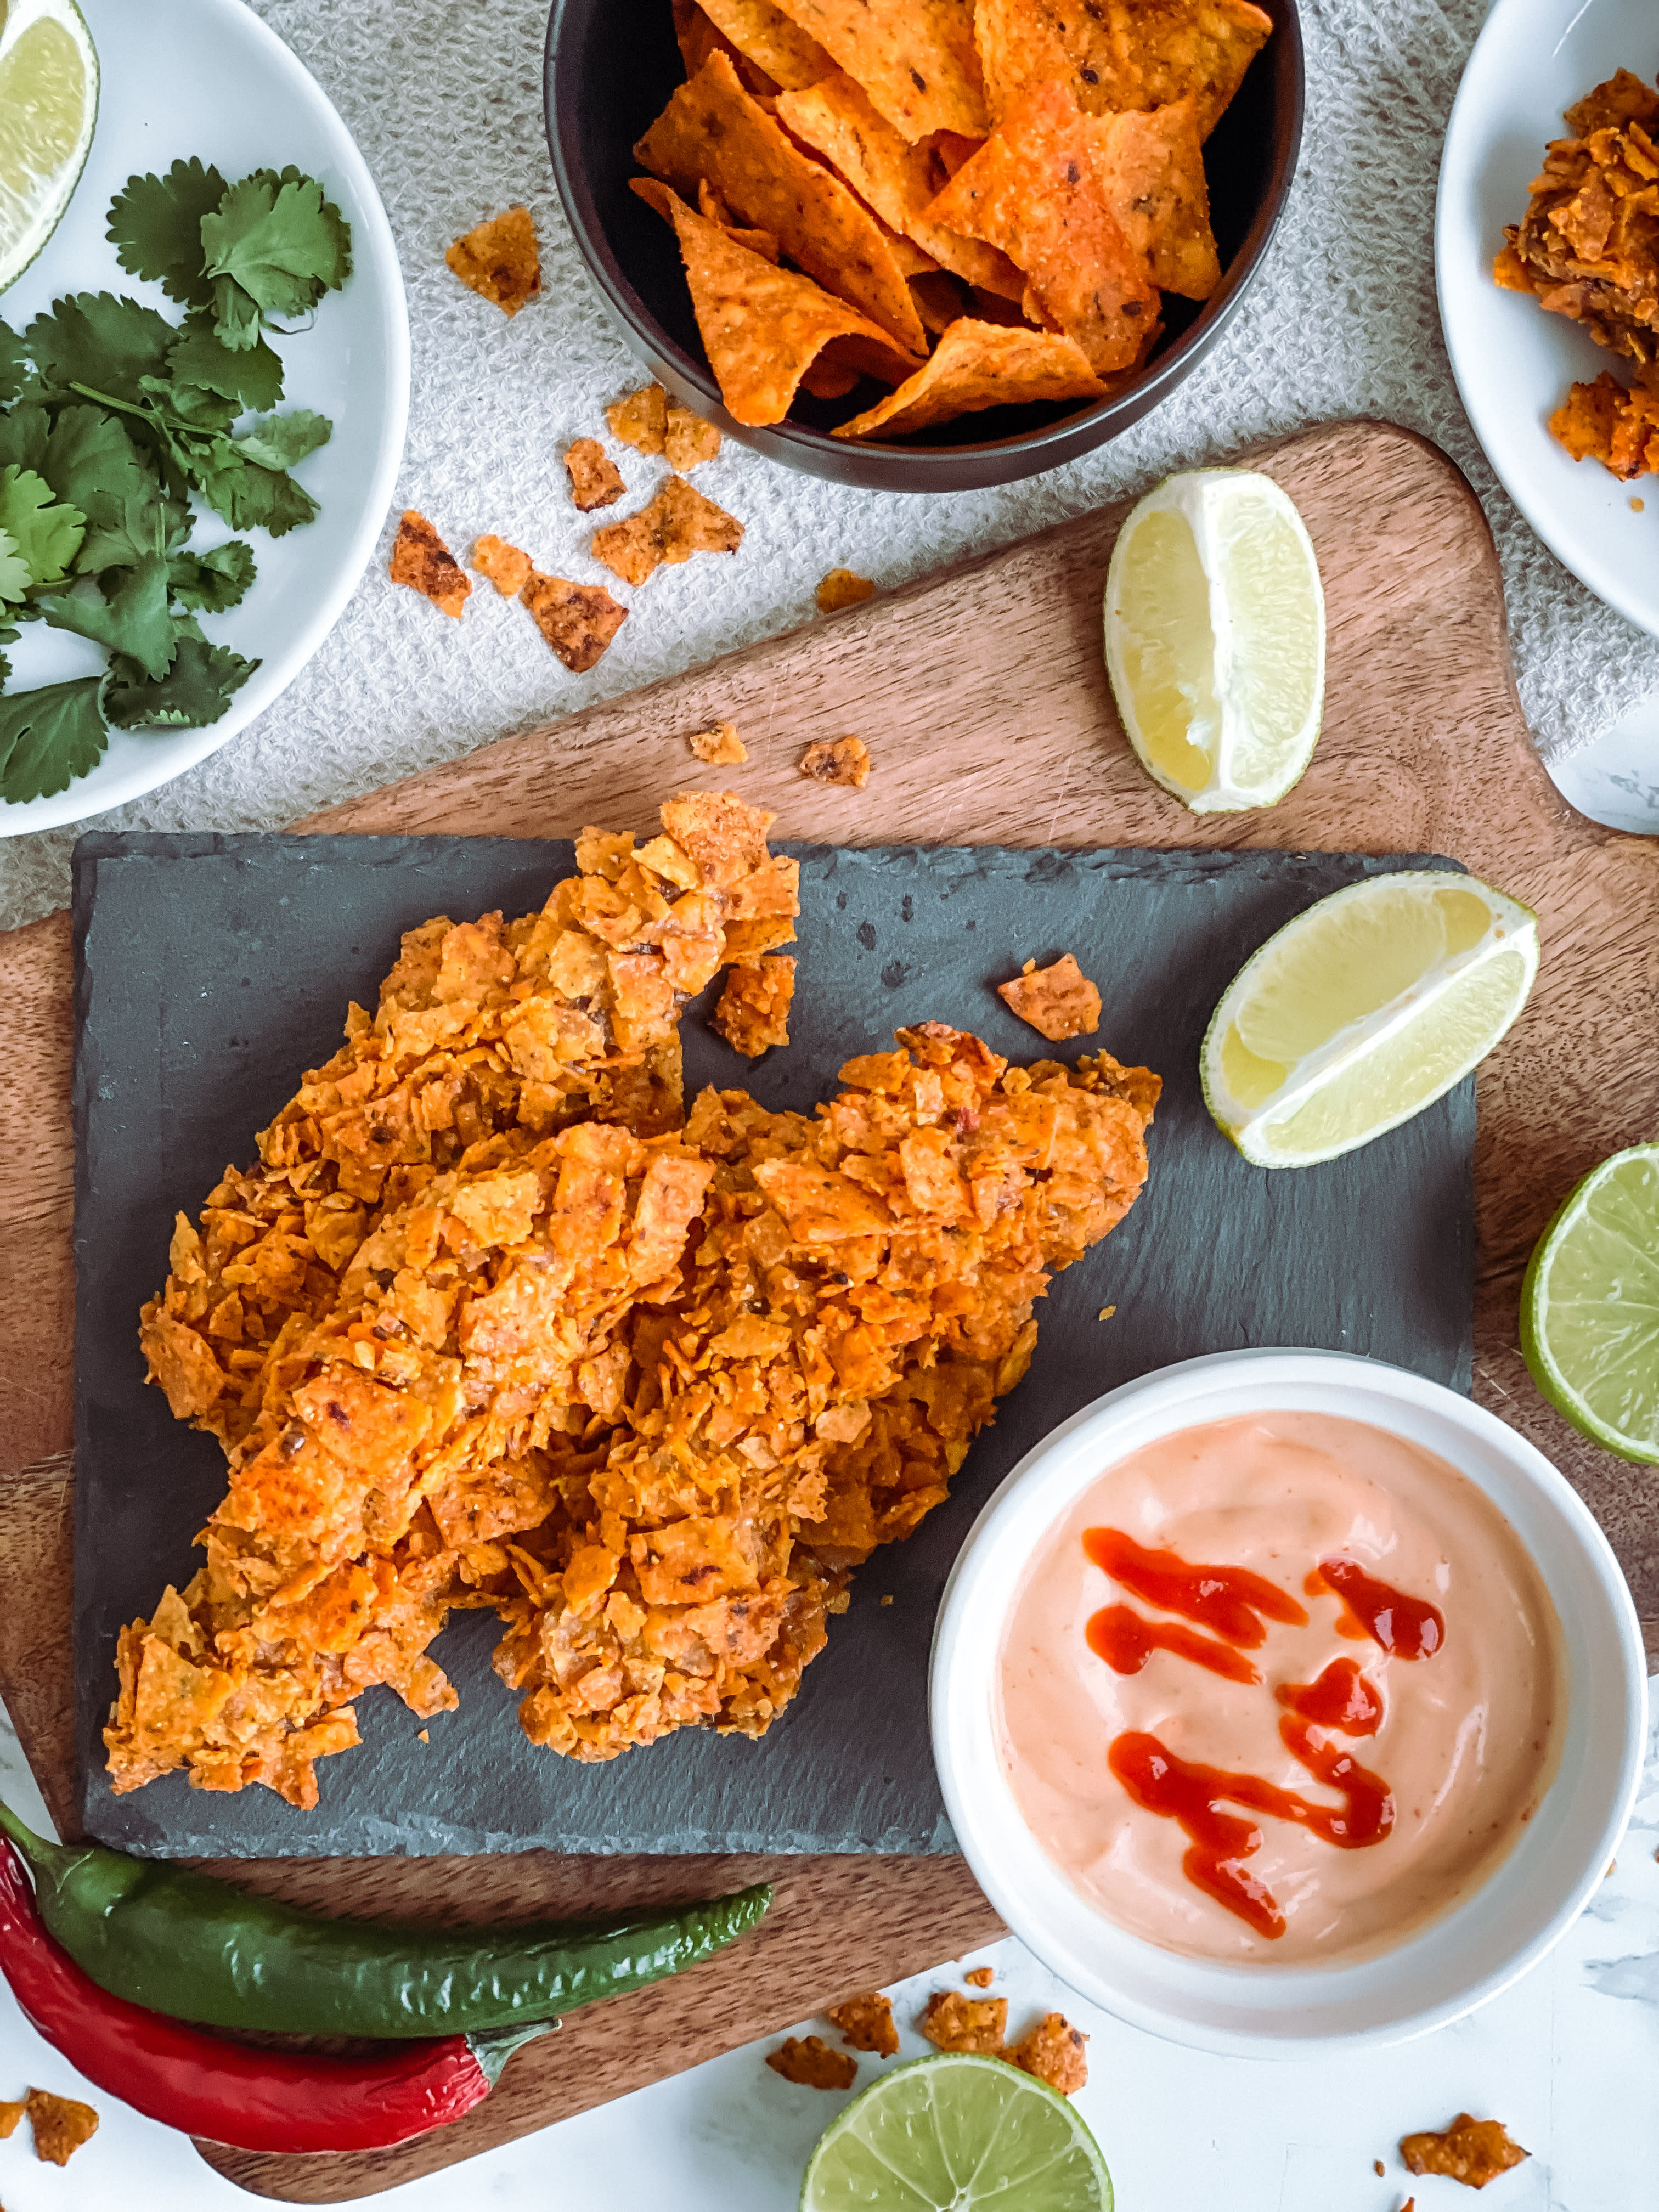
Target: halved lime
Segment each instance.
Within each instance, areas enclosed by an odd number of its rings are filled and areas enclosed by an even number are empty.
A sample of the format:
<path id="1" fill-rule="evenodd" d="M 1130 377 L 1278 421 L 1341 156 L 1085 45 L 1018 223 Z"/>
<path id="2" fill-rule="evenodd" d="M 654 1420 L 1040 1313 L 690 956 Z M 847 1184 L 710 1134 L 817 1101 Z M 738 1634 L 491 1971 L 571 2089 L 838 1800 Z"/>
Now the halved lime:
<path id="1" fill-rule="evenodd" d="M 941 2053 L 902 2065 L 881 2075 L 830 2124 L 808 2161 L 799 2212 L 962 2212 L 994 2205 L 1003 2212 L 1112 2212 L 1113 2186 L 1097 2145 L 1074 2109 L 1050 2087 L 1003 2060 L 975 2054 Z"/>
<path id="2" fill-rule="evenodd" d="M 1368 878 L 1322 900 L 1270 938 L 1233 980 L 1212 1019 L 1200 1053 L 1204 1099 L 1213 1118 L 1251 1162 L 1271 1168 L 1326 1161 L 1370 1141 L 1423 1110 L 1468 1074 L 1500 1040 L 1524 1006 L 1538 968 L 1537 918 L 1529 909 L 1473 877 L 1440 871 L 1408 871 Z"/>
<path id="3" fill-rule="evenodd" d="M 1312 543 L 1292 501 L 1271 477 L 1247 470 L 1212 469 L 1179 473 L 1164 480 L 1133 509 L 1120 532 L 1109 570 L 1105 603 L 1106 667 L 1120 714 L 1137 757 L 1158 782 L 1195 813 L 1234 811 L 1275 804 L 1304 773 L 1320 732 L 1324 686 L 1325 619 L 1322 588 Z"/>
<path id="4" fill-rule="evenodd" d="M 1541 1236 L 1528 1265 L 1521 1298 L 1521 1342 L 1527 1364 L 1543 1396 L 1581 1431 L 1626 1460 L 1659 1463 L 1659 1144 L 1646 1144 L 1617 1152 L 1578 1182 Z"/>
<path id="5" fill-rule="evenodd" d="M 12 0 L 0 33 L 0 290 L 9 286 L 33 263 L 51 237 L 71 198 L 91 145 L 98 106 L 99 67 L 94 44 L 76 0 Z"/>

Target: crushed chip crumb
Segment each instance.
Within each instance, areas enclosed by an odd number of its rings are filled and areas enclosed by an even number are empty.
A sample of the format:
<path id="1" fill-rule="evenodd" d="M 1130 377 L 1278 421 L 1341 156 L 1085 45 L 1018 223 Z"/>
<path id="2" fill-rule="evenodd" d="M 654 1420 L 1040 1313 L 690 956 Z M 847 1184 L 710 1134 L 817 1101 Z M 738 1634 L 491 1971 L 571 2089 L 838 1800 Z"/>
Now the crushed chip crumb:
<path id="1" fill-rule="evenodd" d="M 883 1608 L 890 1607 L 895 1602 L 892 1595 L 889 1594 L 882 1596 L 879 1601 L 880 1605 Z"/>
<path id="2" fill-rule="evenodd" d="M 995 1970 L 988 1965 L 968 1971 L 963 1978 L 970 1986 L 982 1990 L 991 1986 L 995 1978 Z"/>
<path id="3" fill-rule="evenodd" d="M 1006 1998 L 970 1998 L 957 1991 L 935 1991 L 918 2024 L 921 2033 L 941 2050 L 1002 2056 L 1008 2006 Z"/>
<path id="4" fill-rule="evenodd" d="M 1443 2132 L 1425 2131 L 1403 2137 L 1399 2147 L 1402 2162 L 1413 2175 L 1441 2175 L 1477 2189 L 1525 2160 L 1530 2154 L 1510 2140 L 1504 2125 L 1496 2120 L 1478 2120 L 1463 2112 Z"/>
<path id="5" fill-rule="evenodd" d="M 1087 2038 L 1057 2012 L 1051 2012 L 1018 2044 L 1008 2049 L 1004 2055 L 1012 2063 L 1064 2095 L 1072 2095 L 1085 2087 L 1088 2079 L 1085 2048 Z"/>
<path id="6" fill-rule="evenodd" d="M 417 1741 L 425 1745 L 429 1745 L 430 1740 L 429 1730 L 424 1729 L 417 1732 Z"/>
<path id="7" fill-rule="evenodd" d="M 828 2010 L 827 2017 L 850 2048 L 886 2057 L 897 2054 L 900 2045 L 890 2000 L 882 1993 L 873 1992 L 854 1996 Z"/>
<path id="8" fill-rule="evenodd" d="M 1384 2161 L 1379 2158 L 1373 2161 L 1374 2173 L 1379 2178 L 1384 2177 L 1386 2170 Z"/>
<path id="9" fill-rule="evenodd" d="M 787 1017 L 793 994 L 796 962 L 789 956 L 767 955 L 753 964 L 733 965 L 712 1018 L 714 1028 L 737 1051 L 754 1059 L 768 1049 L 788 1044 Z"/>
<path id="10" fill-rule="evenodd" d="M 817 586 L 815 595 L 817 605 L 821 612 L 827 614 L 861 603 L 874 595 L 877 587 L 873 582 L 845 568 L 838 568 L 829 572 Z"/>
<path id="11" fill-rule="evenodd" d="M 718 457 L 722 442 L 720 432 L 686 407 L 670 401 L 665 412 L 663 451 L 671 468 L 681 473 Z"/>
<path id="12" fill-rule="evenodd" d="M 778 2049 L 767 2055 L 765 2064 L 791 2083 L 832 2091 L 848 2088 L 857 2078 L 857 2061 L 848 2054 L 834 2051 L 820 2038 L 815 2035 L 802 2039 L 789 2036 Z"/>
<path id="13" fill-rule="evenodd" d="M 576 441 L 568 450 L 563 459 L 571 483 L 574 502 L 580 511 L 589 512 L 609 506 L 621 497 L 626 488 L 623 478 L 597 439 L 590 437 Z"/>
<path id="14" fill-rule="evenodd" d="M 857 736 L 850 734 L 833 742 L 820 741 L 807 746 L 799 763 L 800 774 L 823 784 L 862 789 L 868 781 L 872 763 L 867 749 Z"/>
<path id="15" fill-rule="evenodd" d="M 404 513 L 392 549 L 389 568 L 391 580 L 410 588 L 428 599 L 444 613 L 459 619 L 471 592 L 471 583 L 430 522 L 412 508 Z"/>
<path id="16" fill-rule="evenodd" d="M 539 294 L 541 283 L 539 257 L 532 220 L 526 206 L 514 205 L 458 239 L 446 250 L 446 263 L 462 282 L 484 298 L 499 306 L 510 319 Z"/>
<path id="17" fill-rule="evenodd" d="M 1117 1310 L 1115 1304 L 1104 1306 L 1099 1310 L 1097 1319 L 1102 1322 L 1109 1320 L 1114 1316 Z"/>
<path id="18" fill-rule="evenodd" d="M 659 565 L 684 563 L 695 551 L 735 552 L 744 535 L 743 526 L 678 475 L 672 476 L 651 503 L 638 514 L 597 531 L 591 544 L 593 556 L 628 583 L 637 587 L 647 580 Z"/>
<path id="19" fill-rule="evenodd" d="M 0 2099 L 0 2142 L 8 2139 L 15 2130 L 27 2108 L 26 2100 L 9 2100 Z"/>
<path id="20" fill-rule="evenodd" d="M 520 595 L 550 647 L 568 669 L 580 674 L 592 669 L 605 652 L 628 613 L 605 588 L 532 572 Z"/>
<path id="21" fill-rule="evenodd" d="M 1036 970 L 1034 961 L 1027 960 L 1019 977 L 997 987 L 998 994 L 1014 1013 L 1047 1039 L 1060 1041 L 1097 1031 L 1103 1006 L 1097 987 L 1082 975 L 1073 955 L 1067 952 L 1045 969 Z"/>
<path id="22" fill-rule="evenodd" d="M 31 2087 L 27 2101 L 37 2160 L 64 2167 L 73 2154 L 97 2131 L 100 2116 L 91 2105 Z"/>
<path id="23" fill-rule="evenodd" d="M 505 597 L 516 598 L 532 571 L 533 565 L 528 554 L 496 536 L 485 534 L 476 541 L 471 553 L 472 565 Z"/>
<path id="24" fill-rule="evenodd" d="M 714 765 L 741 764 L 748 761 L 748 753 L 734 724 L 729 721 L 722 721 L 713 728 L 691 733 L 687 741 L 692 753 L 703 763 Z"/>
<path id="25" fill-rule="evenodd" d="M 605 410 L 606 422 L 614 436 L 649 457 L 664 453 L 669 400 L 664 388 L 653 382 L 611 404 Z"/>

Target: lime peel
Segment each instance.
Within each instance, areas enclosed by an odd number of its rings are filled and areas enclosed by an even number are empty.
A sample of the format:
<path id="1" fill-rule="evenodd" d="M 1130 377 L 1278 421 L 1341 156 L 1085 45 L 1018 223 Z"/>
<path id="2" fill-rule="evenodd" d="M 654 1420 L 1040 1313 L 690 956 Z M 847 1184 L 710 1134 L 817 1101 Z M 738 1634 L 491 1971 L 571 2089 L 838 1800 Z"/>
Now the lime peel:
<path id="1" fill-rule="evenodd" d="M 98 111 L 99 66 L 94 46 L 76 0 L 13 0 L 0 34 L 0 291 L 12 284 L 36 259 L 58 227 L 79 181 L 92 142 Z"/>
<path id="2" fill-rule="evenodd" d="M 1579 1431 L 1626 1461 L 1659 1464 L 1659 1144 L 1648 1143 L 1617 1152 L 1579 1181 L 1547 1224 L 1529 1260 L 1521 1290 L 1520 1333 L 1522 1354 L 1541 1395 Z"/>

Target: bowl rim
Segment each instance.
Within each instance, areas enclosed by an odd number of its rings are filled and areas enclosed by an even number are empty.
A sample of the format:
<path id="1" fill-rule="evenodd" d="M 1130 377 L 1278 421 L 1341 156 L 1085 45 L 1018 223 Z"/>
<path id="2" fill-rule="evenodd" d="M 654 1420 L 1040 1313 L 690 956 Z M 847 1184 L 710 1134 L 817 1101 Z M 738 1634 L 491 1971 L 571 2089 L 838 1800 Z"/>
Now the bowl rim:
<path id="1" fill-rule="evenodd" d="M 787 419 L 763 427 L 739 424 L 728 414 L 709 368 L 671 337 L 631 282 L 606 237 L 590 181 L 572 168 L 559 123 L 559 43 L 572 0 L 551 0 L 544 47 L 543 100 L 545 131 L 560 203 L 584 263 L 627 343 L 666 384 L 726 434 L 773 459 L 810 473 L 878 489 L 923 492 L 985 488 L 1044 472 L 1109 441 L 1154 408 L 1201 360 L 1234 316 L 1267 258 L 1298 170 L 1306 109 L 1306 58 L 1297 0 L 1274 0 L 1283 15 L 1274 31 L 1291 49 L 1290 114 L 1277 133 L 1279 143 L 1263 200 L 1218 289 L 1173 344 L 1128 388 L 1033 430 L 1001 439 L 926 448 L 874 441 L 846 441 Z"/>
<path id="2" fill-rule="evenodd" d="M 998 1486 L 969 1530 L 946 1583 L 935 1625 L 929 1676 L 930 1732 L 941 1791 L 958 1848 L 1006 1925 L 1061 1979 L 1112 2015 L 1184 2046 L 1245 2057 L 1298 2057 L 1406 2041 L 1461 2018 L 1501 1993 L 1554 1948 L 1595 1892 L 1627 1823 L 1640 1785 L 1648 1727 L 1647 1663 L 1635 1604 L 1606 1534 L 1568 1481 L 1526 1437 L 1466 1397 L 1412 1371 L 1355 1354 L 1299 1348 L 1254 1348 L 1200 1356 L 1154 1371 L 1105 1393 L 1042 1438 Z M 1378 1958 L 1328 1967 L 1243 1966 L 1190 1960 L 1131 1936 L 1082 1901 L 1030 1838 L 1032 1855 L 1121 1954 L 1229 2011 L 1228 2022 L 1193 2020 L 1165 2001 L 1126 1992 L 1062 1939 L 997 1855 L 987 1790 L 1013 1802 L 997 1763 L 990 1693 L 1009 1612 L 1038 1545 L 1098 1474 L 1146 1439 L 1262 1407 L 1255 1393 L 1282 1390 L 1285 1410 L 1295 1410 L 1299 1394 L 1358 1384 L 1370 1399 L 1348 1417 L 1387 1426 L 1386 1401 L 1409 1423 L 1439 1422 L 1473 1446 L 1465 1477 L 1487 1487 L 1473 1453 L 1484 1446 L 1559 1524 L 1607 1610 L 1598 1629 L 1625 1705 L 1616 1761 L 1600 1764 L 1602 1816 L 1571 1854 L 1575 1870 L 1541 1922 L 1492 1966 L 1449 1992 L 1354 2027 L 1301 2027 L 1291 2000 L 1316 1988 L 1326 2009 L 1347 1980 L 1389 1972 L 1419 1945 L 1425 1960 L 1444 1950 L 1438 1939 L 1487 1898 L 1522 1847 L 1517 1846 L 1468 1899 Z M 1562 1765 L 1591 1694 L 1568 1670 Z M 1282 1999 L 1261 2027 L 1237 2024 L 1251 1988 Z M 1557 1603 L 1560 1572 L 1516 1529 Z M 1075 1448 L 1098 1436 L 1102 1447 L 1079 1472 Z M 1059 1462 L 1062 1472 L 1044 1484 L 1040 1520 L 1034 1502 L 1043 1475 Z M 1132 1427 L 1141 1430 L 1114 1450 L 1108 1439 Z M 1571 1646 L 1577 1625 L 1562 1613 L 1563 1642 Z M 1552 1833 L 1540 1820 L 1527 1840 Z"/>

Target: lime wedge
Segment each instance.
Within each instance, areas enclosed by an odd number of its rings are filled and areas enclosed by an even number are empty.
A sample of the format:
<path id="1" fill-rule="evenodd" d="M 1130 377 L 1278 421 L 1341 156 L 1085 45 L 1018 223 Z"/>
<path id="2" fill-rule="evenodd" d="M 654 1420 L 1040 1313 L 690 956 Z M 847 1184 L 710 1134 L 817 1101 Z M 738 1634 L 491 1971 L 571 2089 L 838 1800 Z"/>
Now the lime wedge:
<path id="1" fill-rule="evenodd" d="M 1452 1088 L 1493 1048 L 1522 1010 L 1540 960 L 1536 918 L 1529 909 L 1474 878 L 1436 870 L 1374 876 L 1331 895 L 1290 922 L 1257 951 L 1231 984 L 1212 1018 L 1200 1052 L 1204 1099 L 1214 1120 L 1251 1162 L 1267 1167 L 1303 1166 L 1340 1156 L 1401 1125 Z"/>
<path id="2" fill-rule="evenodd" d="M 1319 735 L 1324 690 L 1325 623 L 1323 592 L 1313 547 L 1292 501 L 1270 477 L 1250 471 L 1217 469 L 1179 473 L 1163 481 L 1131 511 L 1120 532 L 1109 566 L 1105 599 L 1106 667 L 1119 712 L 1136 755 L 1154 779 L 1195 813 L 1234 811 L 1271 805 L 1285 796 L 1306 769 Z"/>
<path id="3" fill-rule="evenodd" d="M 1521 1342 L 1527 1364 L 1543 1396 L 1581 1431 L 1626 1460 L 1659 1463 L 1659 1145 L 1647 1144 L 1615 1153 L 1577 1183 L 1540 1237 L 1525 1272 L 1521 1300 Z"/>
<path id="4" fill-rule="evenodd" d="M 53 233 L 73 195 L 92 142 L 98 106 L 99 68 L 94 45 L 76 0 L 13 0 L 0 33 L 0 290 L 9 286 L 33 262 Z"/>
<path id="5" fill-rule="evenodd" d="M 973 2054 L 942 2053 L 904 2064 L 881 2075 L 830 2124 L 808 2161 L 800 2201 L 801 2212 L 959 2212 L 992 2204 L 1003 2212 L 1111 2212 L 1114 2191 L 1095 2139 L 1067 2101 L 1044 2083 L 1000 2059 Z"/>

